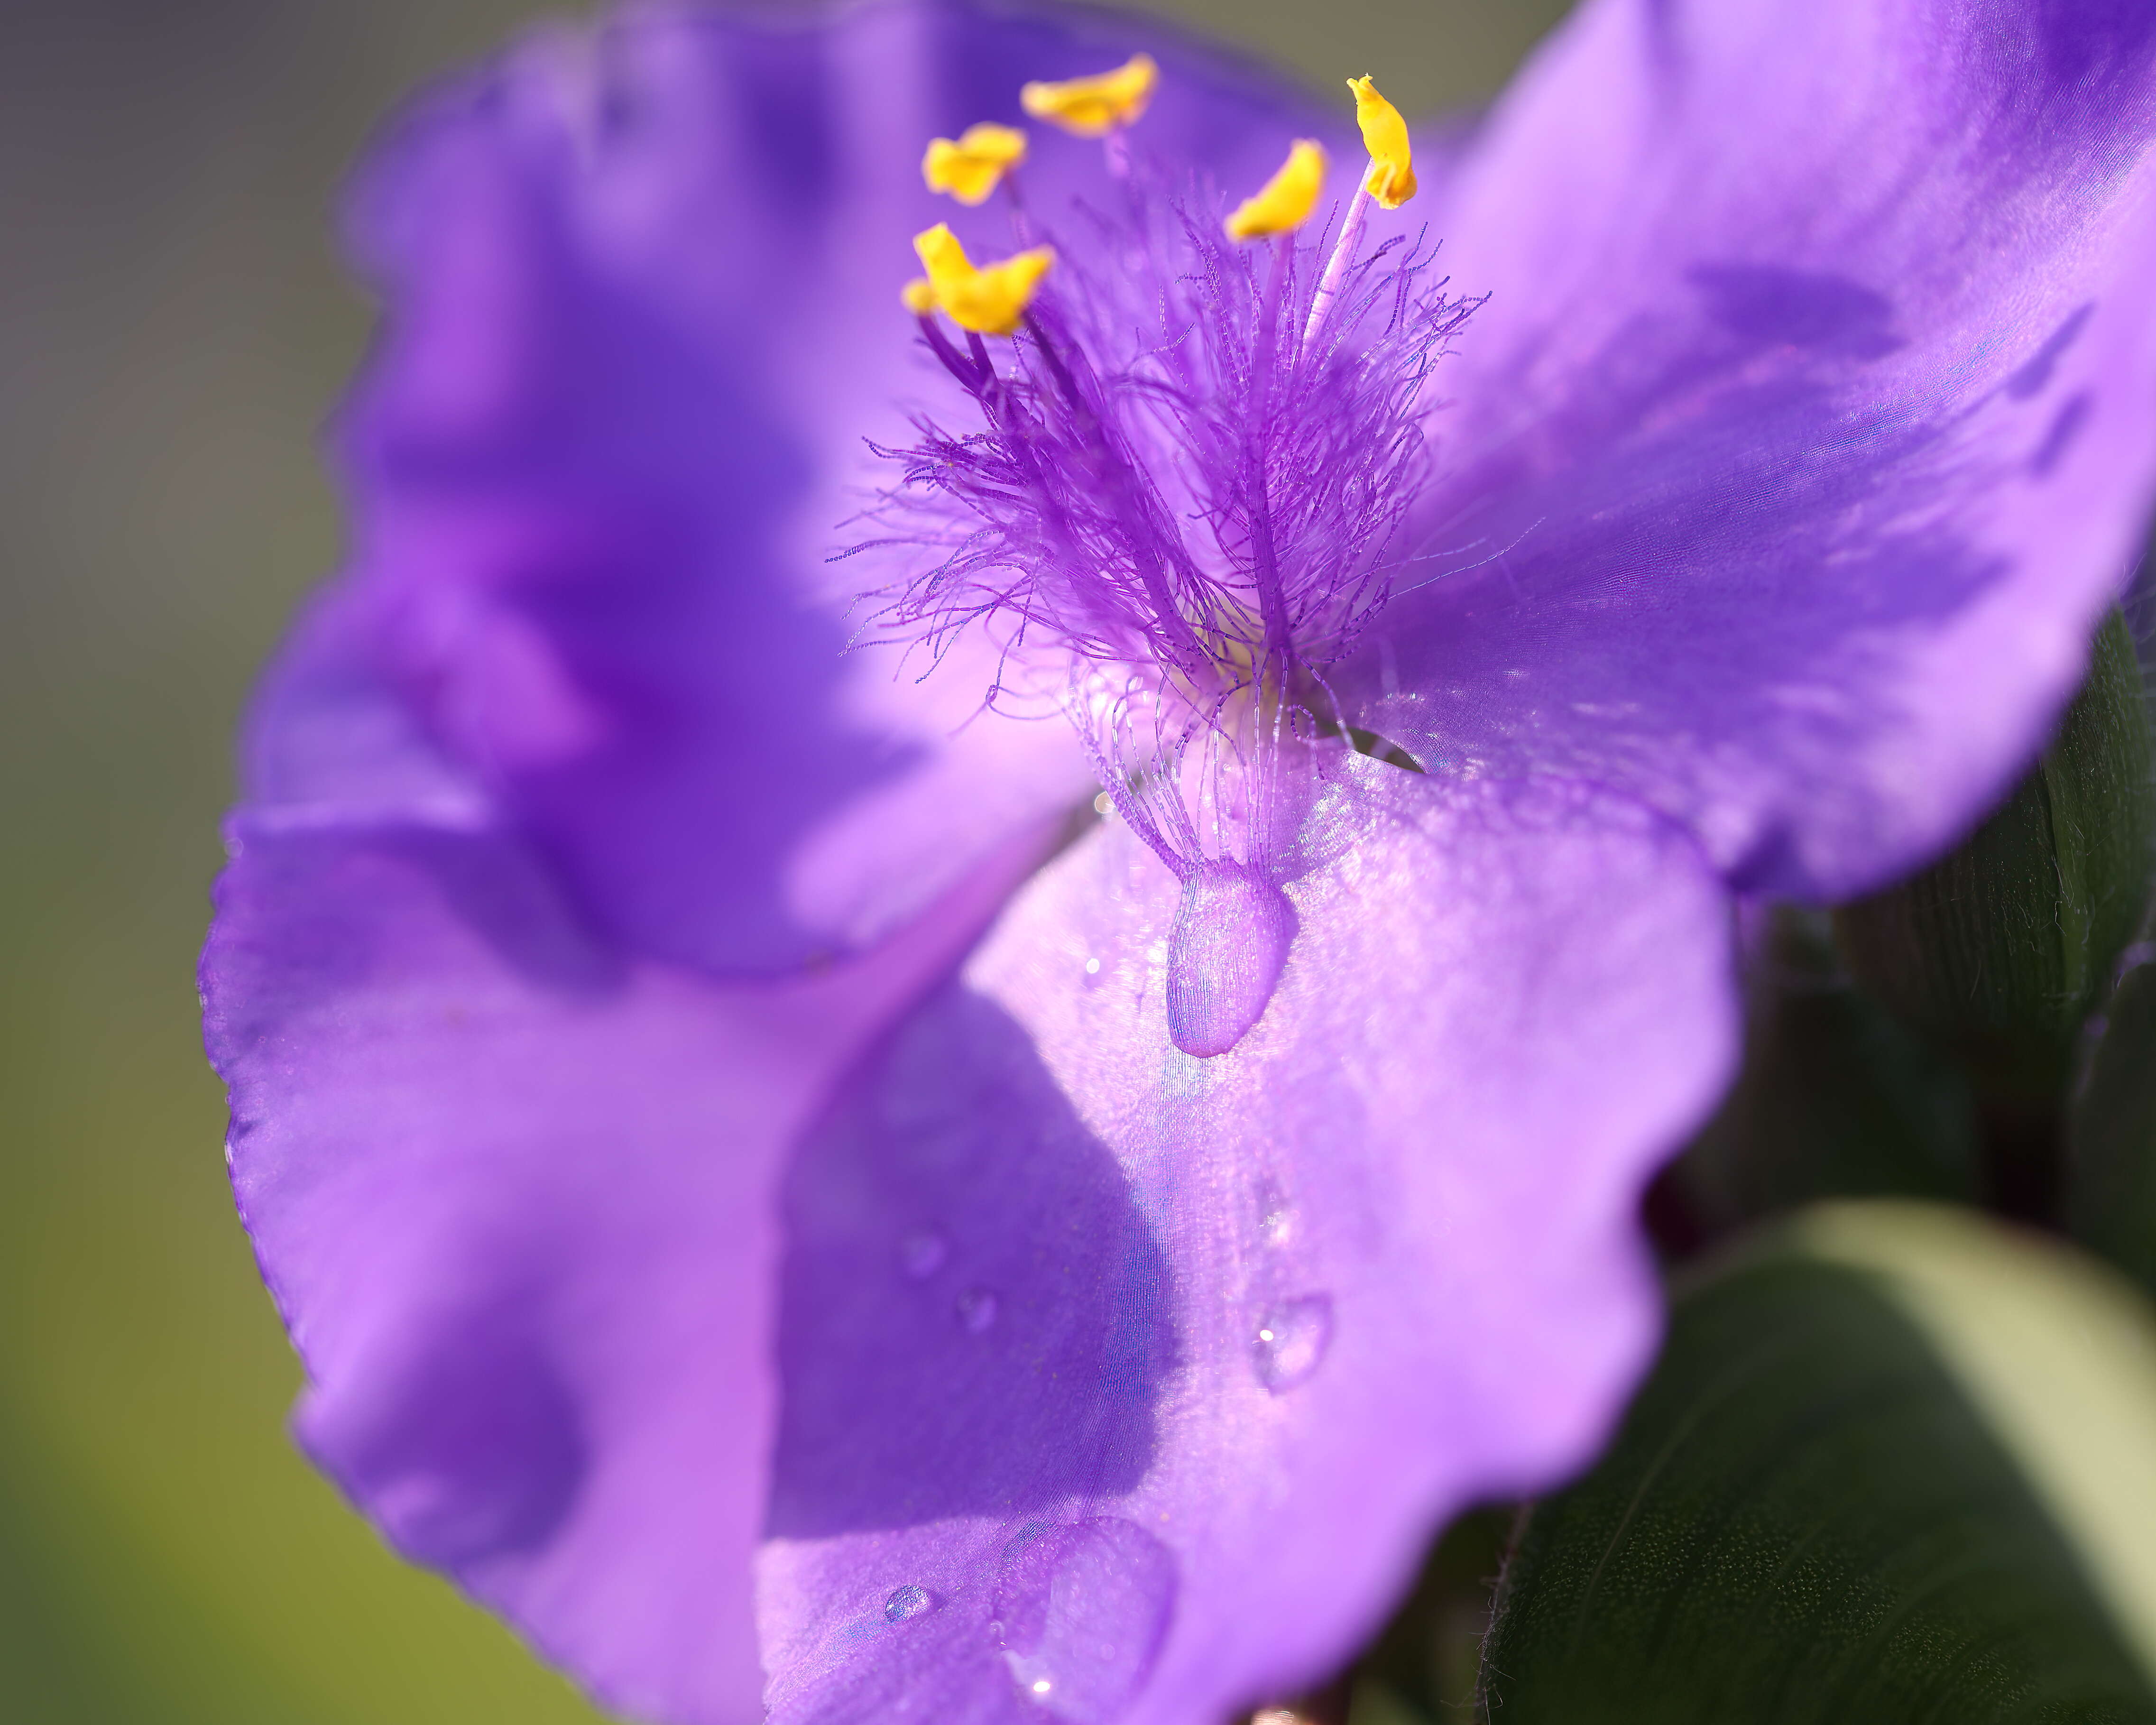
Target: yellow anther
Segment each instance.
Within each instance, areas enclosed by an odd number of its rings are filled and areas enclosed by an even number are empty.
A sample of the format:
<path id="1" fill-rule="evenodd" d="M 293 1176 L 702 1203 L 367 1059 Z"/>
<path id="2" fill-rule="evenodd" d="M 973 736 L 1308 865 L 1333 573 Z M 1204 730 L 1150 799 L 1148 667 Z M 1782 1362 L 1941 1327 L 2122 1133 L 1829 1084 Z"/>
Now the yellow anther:
<path id="1" fill-rule="evenodd" d="M 933 285 L 926 277 L 914 279 L 906 283 L 901 291 L 901 298 L 906 310 L 918 316 L 928 316 L 935 311 L 937 301 Z"/>
<path id="2" fill-rule="evenodd" d="M 1356 98 L 1358 124 L 1373 162 L 1363 183 L 1366 190 L 1384 208 L 1396 209 L 1414 196 L 1418 187 L 1413 168 L 1408 127 L 1398 110 L 1377 90 L 1371 78 L 1367 75 L 1347 80 Z"/>
<path id="3" fill-rule="evenodd" d="M 947 224 L 939 223 L 916 236 L 914 246 L 926 270 L 932 300 L 963 329 L 980 334 L 1008 335 L 1016 329 L 1033 297 L 1039 281 L 1055 260 L 1051 249 L 1038 246 L 983 269 L 974 266 Z M 909 307 L 916 303 L 915 290 L 910 286 L 906 295 Z"/>
<path id="4" fill-rule="evenodd" d="M 1147 106 L 1158 80 L 1158 64 L 1149 55 L 1139 52 L 1122 66 L 1106 73 L 1062 81 L 1027 83 L 1021 90 L 1021 103 L 1026 113 L 1081 136 L 1099 136 L 1137 121 Z"/>
<path id="5" fill-rule="evenodd" d="M 1307 139 L 1295 141 L 1284 163 L 1255 195 L 1244 200 L 1227 218 L 1224 228 L 1231 239 L 1243 239 L 1292 232 L 1307 219 L 1322 191 L 1327 167 L 1327 154 L 1319 143 Z"/>
<path id="6" fill-rule="evenodd" d="M 968 127 L 958 139 L 936 138 L 929 144 L 922 164 L 923 177 L 929 191 L 948 193 L 963 205 L 978 206 L 987 199 L 1008 171 L 1024 159 L 1027 144 L 1025 134 L 1017 129 L 990 122 L 980 122 Z"/>

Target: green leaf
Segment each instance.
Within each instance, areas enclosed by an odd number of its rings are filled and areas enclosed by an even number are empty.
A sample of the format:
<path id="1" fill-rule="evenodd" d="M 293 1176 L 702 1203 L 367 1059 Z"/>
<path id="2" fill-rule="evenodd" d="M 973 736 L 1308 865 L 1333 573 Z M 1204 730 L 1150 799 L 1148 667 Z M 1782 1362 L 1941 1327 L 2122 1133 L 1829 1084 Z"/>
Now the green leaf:
<path id="1" fill-rule="evenodd" d="M 1587 1479 L 1531 1512 L 1502 1589 L 1484 1672 L 1491 1717 L 1506 1725 L 1686 1725 L 2017 1722 L 2134 1725 L 2156 1716 L 2156 1321 L 2131 1288 L 2087 1259 L 1962 1211 L 1912 1203 L 1824 1206 L 1693 1285 L 1676 1301 L 1665 1353 L 1604 1460 Z"/>
<path id="2" fill-rule="evenodd" d="M 1508 1506 L 1477 1507 L 1459 1516 L 1430 1548 L 1414 1587 L 1387 1626 L 1357 1663 L 1354 1699 L 1347 1725 L 1377 1725 L 1422 1711 L 1436 1718 L 1454 1718 L 1475 1699 L 1481 1644 L 1489 1624 L 1491 1601 L 1516 1511 Z"/>
<path id="3" fill-rule="evenodd" d="M 2130 968 L 2113 993 L 2070 1117 L 2067 1219 L 2074 1235 L 2129 1271 L 2146 1290 L 2156 1291 L 2156 962 Z"/>
<path id="4" fill-rule="evenodd" d="M 2109 988 L 2118 957 L 2138 930 L 2147 902 L 2152 838 L 2151 738 L 2142 678 L 2125 620 L 2115 605 L 2096 634 L 2088 676 L 2049 749 L 1993 815 L 1963 845 L 1927 870 L 1835 912 L 1836 936 L 1854 975 L 1897 1012 L 1962 1053 L 1980 1085 L 1994 1094 L 2049 1106 L 2062 1093 L 2078 1029 Z"/>
<path id="5" fill-rule="evenodd" d="M 1978 1191 L 1975 1118 L 1968 1083 L 1957 1067 L 1854 984 L 1841 967 L 1820 916 L 1787 907 L 1775 911 L 1748 979 L 1746 1046 L 1741 1074 L 1722 1106 L 1674 1168 L 1675 1183 L 1695 1223 L 1711 1234 L 1829 1196 L 1912 1195 L 1971 1200 Z"/>

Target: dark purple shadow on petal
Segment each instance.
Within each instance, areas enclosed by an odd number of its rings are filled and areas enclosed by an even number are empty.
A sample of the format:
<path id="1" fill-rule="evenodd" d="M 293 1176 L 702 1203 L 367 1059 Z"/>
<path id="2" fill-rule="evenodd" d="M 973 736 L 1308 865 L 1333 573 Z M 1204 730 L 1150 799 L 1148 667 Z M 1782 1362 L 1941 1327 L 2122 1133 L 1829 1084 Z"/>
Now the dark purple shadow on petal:
<path id="1" fill-rule="evenodd" d="M 1904 345 L 1892 331 L 1893 308 L 1887 298 L 1854 281 L 1832 274 L 1770 266 L 1723 264 L 1696 265 L 1687 274 L 1706 297 L 1710 314 L 1729 331 L 1755 346 L 1788 345 L 1837 357 L 1876 360 Z"/>
<path id="2" fill-rule="evenodd" d="M 1967 72 L 1970 91 L 1982 90 L 1993 105 L 1981 149 L 1994 158 L 2003 185 L 2046 170 L 2087 175 L 2099 186 L 2123 165 L 2122 147 L 2136 131 L 2146 132 L 2153 106 L 2148 67 L 2156 56 L 2156 9 L 2138 0 L 2038 0 L 2025 18 L 2006 9 L 1966 36 L 1989 64 Z"/>
<path id="3" fill-rule="evenodd" d="M 2030 359 L 2014 372 L 2004 384 L 2005 393 L 2011 399 L 2024 400 L 2038 394 L 2049 382 L 2058 363 L 2081 334 L 2095 310 L 2094 302 L 2086 302 L 2070 314 Z"/>
<path id="4" fill-rule="evenodd" d="M 2142 0 L 2043 0 L 2040 11 L 2045 49 L 2044 68 L 2050 86 L 2075 89 L 2083 95 L 2093 116 L 2102 114 L 2118 85 L 2141 82 L 2151 54 L 2156 53 L 2156 11 Z"/>
<path id="5" fill-rule="evenodd" d="M 543 1545 L 572 1503 L 584 1474 L 587 1453 L 574 1403 L 534 1335 L 529 1301 L 497 1297 L 485 1307 L 452 1313 L 415 1345 L 411 1358 L 379 1368 L 367 1377 L 367 1394 L 303 1402 L 295 1421 L 299 1439 L 310 1455 L 367 1510 L 401 1553 L 418 1563 L 449 1568 Z"/>
<path id="6" fill-rule="evenodd" d="M 843 188 L 835 141 L 845 118 L 822 62 L 824 49 L 812 33 L 741 28 L 739 20 L 716 12 L 700 16 L 683 10 L 680 25 L 696 36 L 701 65 L 723 86 L 711 97 L 713 108 L 732 108 L 742 116 L 734 131 L 741 137 L 769 141 L 772 146 L 757 153 L 745 189 L 774 218 L 798 223 L 802 212 L 827 209 Z"/>
<path id="7" fill-rule="evenodd" d="M 2049 475 L 2076 439 L 2093 408 L 2093 400 L 2088 391 L 2080 391 L 2067 398 L 2056 410 L 2041 444 L 2029 461 L 2028 469 L 2030 477 L 2041 480 Z"/>
<path id="8" fill-rule="evenodd" d="M 404 346 L 394 324 L 372 382 L 347 418 L 343 443 L 359 472 L 364 557 L 396 582 L 398 601 L 383 608 L 382 656 L 442 745 L 504 798 L 557 861 L 589 914 L 615 939 L 658 955 L 726 969 L 798 963 L 820 944 L 784 903 L 780 860 L 832 806 L 906 768 L 913 755 L 850 730 L 835 715 L 845 641 L 842 624 L 805 603 L 795 548 L 780 538 L 815 476 L 815 456 L 770 394 L 785 382 L 671 325 L 640 295 L 603 279 L 555 230 L 562 218 L 536 195 L 493 216 L 516 233 L 516 298 L 499 309 L 535 354 L 482 408 L 439 409 L 420 386 L 457 332 L 429 332 L 422 311 Z"/>
<path id="9" fill-rule="evenodd" d="M 769 1532 L 804 1537 L 909 1526 L 953 1517 L 1016 1515 L 1084 1496 L 1126 1492 L 1143 1476 L 1152 1453 L 1158 1389 L 1176 1361 L 1165 1260 L 1114 1159 L 1076 1118 L 1023 1032 L 1000 1009 L 955 985 L 926 1006 L 857 1076 L 844 1098 L 800 1152 L 788 1178 L 779 1345 L 783 1401 Z"/>

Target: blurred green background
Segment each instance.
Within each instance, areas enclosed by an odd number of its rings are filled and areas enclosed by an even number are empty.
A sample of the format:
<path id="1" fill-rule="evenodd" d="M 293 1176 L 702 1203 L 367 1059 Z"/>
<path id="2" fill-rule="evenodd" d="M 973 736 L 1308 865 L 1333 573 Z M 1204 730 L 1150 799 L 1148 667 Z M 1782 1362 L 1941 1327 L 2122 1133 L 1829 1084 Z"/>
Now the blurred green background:
<path id="1" fill-rule="evenodd" d="M 230 781 L 229 738 L 251 677 L 295 600 L 335 561 L 339 518 L 313 435 L 364 340 L 368 308 L 341 276 L 328 238 L 335 186 L 375 119 L 418 80 L 482 51 L 543 8 L 510 0 L 6 0 L 0 22 L 0 1716 L 9 1721 L 306 1725 L 593 1719 L 574 1693 L 440 1582 L 398 1564 L 289 1448 L 282 1422 L 299 1378 L 231 1211 L 221 1168 L 222 1096 L 200 1057 L 192 976 Z M 1162 0 L 1161 5 L 1324 81 L 1373 69 L 1403 106 L 1460 104 L 1487 92 L 1563 8 L 1563 0 Z"/>

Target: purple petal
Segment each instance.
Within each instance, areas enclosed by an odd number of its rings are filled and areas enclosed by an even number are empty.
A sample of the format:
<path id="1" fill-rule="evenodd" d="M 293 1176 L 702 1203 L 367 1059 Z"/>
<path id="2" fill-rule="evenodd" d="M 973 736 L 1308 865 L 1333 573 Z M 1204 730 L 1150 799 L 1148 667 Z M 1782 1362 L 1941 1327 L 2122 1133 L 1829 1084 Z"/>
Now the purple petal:
<path id="1" fill-rule="evenodd" d="M 1120 824 L 1070 851 L 1024 891 L 963 976 L 907 1023 L 793 1169 L 782 1353 L 786 1405 L 760 1598 L 777 1720 L 1060 1718 L 1188 1725 L 1323 1674 L 1383 1615 L 1435 1519 L 1477 1496 L 1543 1486 L 1590 1454 L 1655 1343 L 1660 1305 L 1633 1218 L 1650 1168 L 1714 1098 L 1732 1054 L 1728 908 L 1704 858 L 1674 829 L 1597 793 L 1553 785 L 1455 788 L 1362 762 L 1337 799 L 1335 860 L 1289 887 L 1301 927 L 1265 1017 L 1230 1054 L 1201 1060 L 1170 1050 L 1165 990 L 1178 884 Z"/>
<path id="2" fill-rule="evenodd" d="M 417 818 L 360 824 L 299 806 L 238 816 L 203 974 L 212 1056 L 232 1089 L 231 1168 L 242 1211 L 310 1377 L 297 1422 L 302 1443 L 407 1556 L 447 1571 L 620 1707 L 659 1719 L 752 1718 L 762 1681 L 751 1609 L 751 1559 L 764 1514 L 777 1389 L 768 1365 L 778 1259 L 777 1186 L 786 1150 L 857 1052 L 963 950 L 1032 859 L 1025 850 L 984 871 L 869 959 L 811 980 L 711 985 L 624 959 L 586 932 L 529 849 L 493 831 Z"/>
<path id="3" fill-rule="evenodd" d="M 1439 374 L 1452 406 L 1436 422 L 1446 478 L 1363 674 L 1364 688 L 1397 691 L 1374 726 L 1447 772 L 1560 772 L 1626 788 L 1690 825 L 1739 885 L 1831 898 L 1890 878 L 1964 830 L 2029 758 L 2080 675 L 2093 620 L 2119 589 L 2138 544 L 2156 449 L 2156 228 L 2146 147 L 2156 123 L 2156 11 L 2119 0 L 1777 0 L 1755 5 L 1598 0 L 1530 67 L 1429 214 L 1458 291 L 1489 294 Z"/>
<path id="4" fill-rule="evenodd" d="M 658 1719 L 736 1720 L 759 1712 L 750 1554 L 767 1507 L 778 1170 L 837 1075 L 968 944 L 1089 777 L 1061 728 L 984 725 L 949 737 L 984 682 L 958 666 L 932 692 L 839 653 L 844 625 L 819 562 L 854 439 L 887 425 L 907 343 L 894 299 L 909 228 L 933 218 L 911 167 L 928 132 L 1012 108 L 1022 79 L 1089 69 L 1130 49 L 1132 32 L 977 18 L 961 8 L 885 6 L 822 33 L 654 13 L 579 43 L 556 35 L 437 97 L 388 142 L 355 206 L 355 239 L 390 296 L 389 330 L 341 430 L 358 515 L 352 571 L 310 609 L 259 698 L 248 736 L 247 793 L 203 973 L 213 1057 L 232 1087 L 234 1179 L 265 1273 L 310 1369 L 301 1440 L 403 1552 L 449 1572 L 619 1707 Z M 1140 32 L 1181 83 L 1157 121 L 1166 139 L 1229 161 L 1272 154 L 1279 93 Z M 861 962 L 788 983 L 699 980 L 698 969 L 767 963 L 871 940 Z"/>
<path id="5" fill-rule="evenodd" d="M 925 377 L 897 293 L 913 268 L 908 236 L 951 211 L 919 181 L 926 140 L 983 118 L 1014 119 L 1023 80 L 1097 68 L 1147 43 L 1166 69 L 1147 141 L 1232 175 L 1273 158 L 1300 121 L 1302 98 L 1138 25 L 993 15 L 931 1 L 860 8 L 819 28 L 677 9 L 634 13 L 586 33 L 557 30 L 431 95 L 390 133 L 354 193 L 351 244 L 388 300 L 383 336 L 341 425 L 374 661 L 398 681 L 436 743 L 545 845 L 580 906 L 607 933 L 650 953 L 724 970 L 770 968 L 871 942 L 937 897 L 1019 830 L 1084 795 L 1091 773 L 1065 725 L 968 724 L 996 676 L 995 659 L 978 647 L 920 683 L 927 664 L 846 647 L 852 597 L 875 582 L 873 558 L 825 567 L 875 469 L 862 440 L 898 435 L 902 401 Z M 1045 198 L 1101 178 L 1098 146 L 1040 136 L 1027 183 Z"/>

